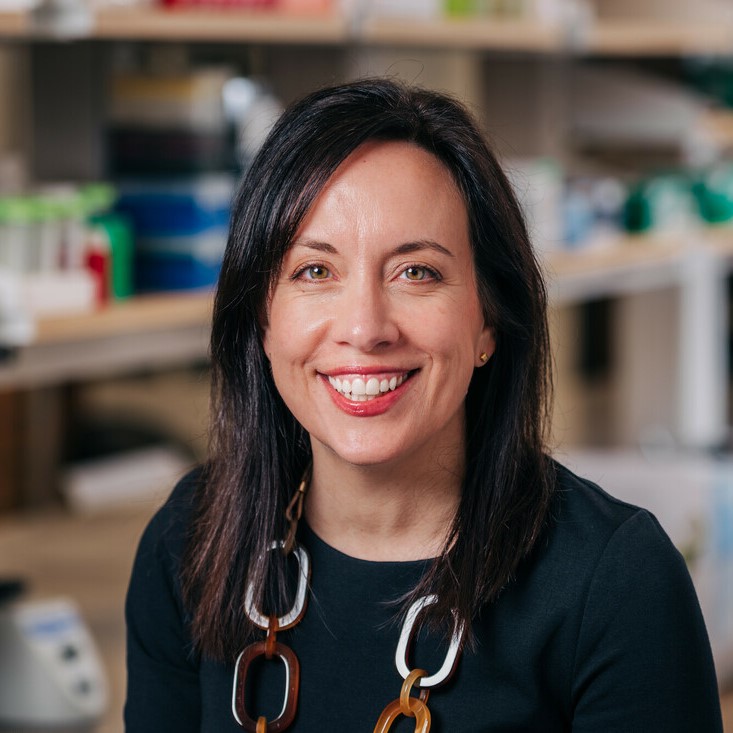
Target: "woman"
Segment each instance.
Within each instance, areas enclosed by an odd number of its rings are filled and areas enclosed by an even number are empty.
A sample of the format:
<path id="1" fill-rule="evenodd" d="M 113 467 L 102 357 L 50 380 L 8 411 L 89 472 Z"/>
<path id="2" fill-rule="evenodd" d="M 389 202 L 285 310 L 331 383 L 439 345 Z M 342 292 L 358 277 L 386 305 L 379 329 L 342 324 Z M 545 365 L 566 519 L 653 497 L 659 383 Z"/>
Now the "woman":
<path id="1" fill-rule="evenodd" d="M 467 112 L 451 98 L 374 79 L 316 92 L 284 113 L 240 186 L 216 299 L 212 334 L 213 392 L 211 458 L 203 469 L 182 481 L 142 538 L 127 600 L 129 684 L 126 717 L 128 731 L 451 731 L 720 731 L 721 725 L 715 678 L 703 621 L 684 564 L 655 520 L 645 511 L 618 502 L 547 458 L 544 441 L 549 386 L 545 290 L 519 208 L 505 177 Z"/>

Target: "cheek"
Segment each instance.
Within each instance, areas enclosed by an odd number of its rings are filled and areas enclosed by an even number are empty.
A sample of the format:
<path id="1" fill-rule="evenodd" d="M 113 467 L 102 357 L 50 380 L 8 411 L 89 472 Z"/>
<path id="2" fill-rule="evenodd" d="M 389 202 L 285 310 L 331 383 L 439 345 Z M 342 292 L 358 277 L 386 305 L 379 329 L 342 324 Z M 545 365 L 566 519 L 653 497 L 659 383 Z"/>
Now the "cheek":
<path id="1" fill-rule="evenodd" d="M 263 334 L 263 345 L 266 353 L 272 364 L 273 374 L 281 373 L 289 368 L 305 362 L 311 357 L 321 342 L 326 318 L 322 310 L 307 307 L 301 302 L 275 298 L 270 305 L 267 324 Z"/>

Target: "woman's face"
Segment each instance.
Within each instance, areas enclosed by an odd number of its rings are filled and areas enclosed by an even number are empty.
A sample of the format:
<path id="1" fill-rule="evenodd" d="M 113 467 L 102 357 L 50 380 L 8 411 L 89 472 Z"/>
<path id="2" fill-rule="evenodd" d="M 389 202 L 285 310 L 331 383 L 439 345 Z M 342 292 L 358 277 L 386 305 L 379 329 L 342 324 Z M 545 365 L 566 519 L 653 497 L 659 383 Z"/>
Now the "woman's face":
<path id="1" fill-rule="evenodd" d="M 410 458 L 429 462 L 447 451 L 461 449 L 465 442 L 464 401 L 473 370 L 481 365 L 480 353 L 493 353 L 493 334 L 484 321 L 476 286 L 466 207 L 450 173 L 437 158 L 417 146 L 400 142 L 373 142 L 360 147 L 344 161 L 317 198 L 286 255 L 269 304 L 264 343 L 276 385 L 287 406 L 310 435 L 315 459 L 325 452 L 338 459 L 355 465 L 387 464 Z"/>

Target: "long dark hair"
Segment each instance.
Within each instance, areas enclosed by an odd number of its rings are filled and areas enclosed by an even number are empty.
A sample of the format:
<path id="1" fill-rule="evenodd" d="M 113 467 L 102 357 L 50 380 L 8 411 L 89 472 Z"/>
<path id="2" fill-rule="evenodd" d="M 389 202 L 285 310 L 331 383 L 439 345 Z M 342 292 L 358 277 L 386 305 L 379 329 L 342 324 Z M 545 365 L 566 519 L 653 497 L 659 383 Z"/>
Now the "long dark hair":
<path id="1" fill-rule="evenodd" d="M 212 374 L 211 454 L 202 475 L 192 532 L 182 566 L 184 598 L 190 610 L 193 639 L 201 652 L 216 659 L 232 659 L 253 633 L 242 611 L 246 582 L 252 582 L 263 598 L 266 587 L 285 588 L 284 561 L 269 568 L 258 560 L 266 547 L 286 534 L 285 509 L 311 457 L 308 436 L 286 407 L 276 390 L 262 346 L 262 326 L 270 287 L 298 228 L 326 182 L 350 153 L 368 140 L 409 141 L 434 154 L 452 174 L 467 206 L 477 281 L 487 321 L 493 327 L 497 347 L 488 365 L 475 370 L 466 399 L 467 439 L 466 472 L 461 500 L 444 552 L 432 565 L 410 598 L 437 592 L 440 601 L 429 609 L 430 619 L 439 622 L 453 607 L 469 626 L 481 606 L 494 601 L 538 538 L 545 521 L 555 479 L 544 443 L 549 411 L 550 376 L 545 287 L 517 201 L 503 172 L 471 116 L 461 104 L 447 96 L 384 79 L 358 81 L 314 92 L 287 110 L 275 126 L 243 180 L 234 204 L 231 228 L 216 295 L 211 342 Z"/>

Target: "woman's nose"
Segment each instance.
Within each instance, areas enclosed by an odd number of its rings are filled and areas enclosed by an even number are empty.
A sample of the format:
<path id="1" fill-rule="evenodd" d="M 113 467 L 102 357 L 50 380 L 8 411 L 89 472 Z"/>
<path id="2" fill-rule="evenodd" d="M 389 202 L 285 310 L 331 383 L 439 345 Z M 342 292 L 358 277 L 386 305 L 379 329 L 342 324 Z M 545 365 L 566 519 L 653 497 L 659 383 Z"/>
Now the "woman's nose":
<path id="1" fill-rule="evenodd" d="M 347 344 L 364 353 L 369 353 L 394 343 L 399 339 L 400 331 L 395 317 L 396 313 L 388 293 L 377 284 L 372 282 L 345 287 L 338 302 L 334 316 L 334 339 L 340 343 Z"/>

